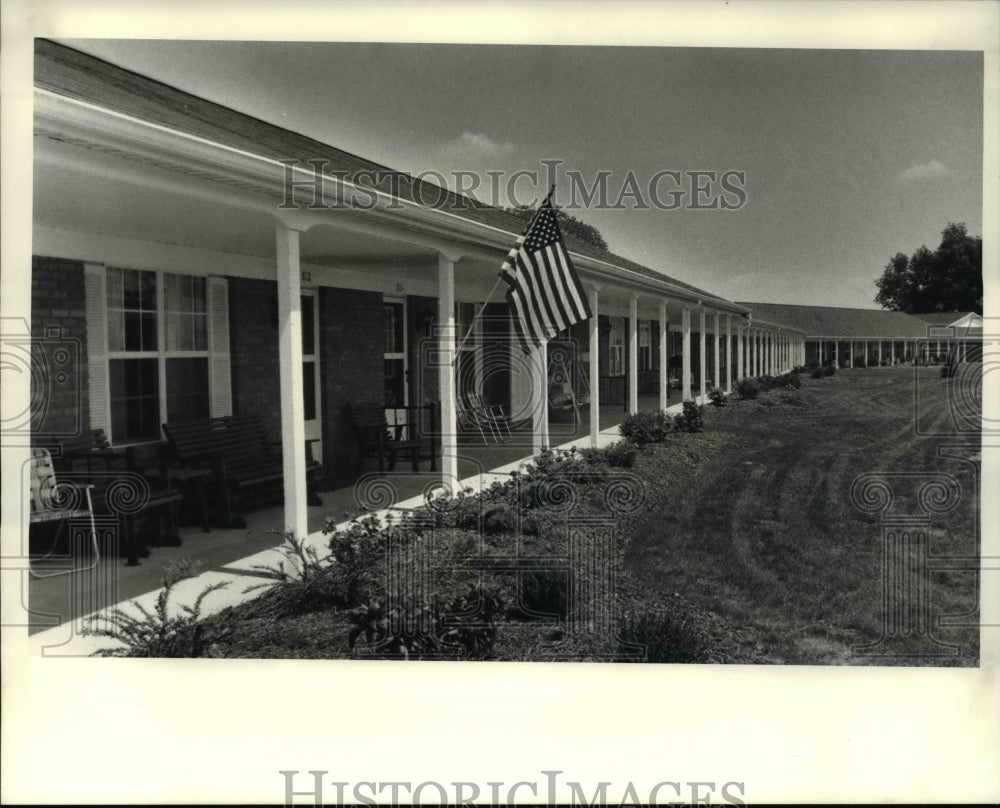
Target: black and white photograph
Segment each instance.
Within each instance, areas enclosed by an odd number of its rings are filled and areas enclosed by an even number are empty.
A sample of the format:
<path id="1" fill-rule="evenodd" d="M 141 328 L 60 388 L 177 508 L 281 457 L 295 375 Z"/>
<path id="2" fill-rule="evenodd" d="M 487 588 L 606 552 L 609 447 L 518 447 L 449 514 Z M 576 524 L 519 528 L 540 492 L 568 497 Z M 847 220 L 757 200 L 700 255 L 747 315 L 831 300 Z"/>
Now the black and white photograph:
<path id="1" fill-rule="evenodd" d="M 83 3 L 33 14 L 4 5 L 3 482 L 5 711 L 5 802 L 274 802 L 286 804 L 608 804 L 996 800 L 997 626 L 994 395 L 999 322 L 990 316 L 997 267 L 998 4 L 915 4 L 625 3 L 620 18 L 598 3 L 482 6 L 390 3 L 221 4 L 215 13 Z M 107 746 L 81 784 L 59 774 L 67 758 Z M 210 749 L 233 744 L 213 772 Z"/>

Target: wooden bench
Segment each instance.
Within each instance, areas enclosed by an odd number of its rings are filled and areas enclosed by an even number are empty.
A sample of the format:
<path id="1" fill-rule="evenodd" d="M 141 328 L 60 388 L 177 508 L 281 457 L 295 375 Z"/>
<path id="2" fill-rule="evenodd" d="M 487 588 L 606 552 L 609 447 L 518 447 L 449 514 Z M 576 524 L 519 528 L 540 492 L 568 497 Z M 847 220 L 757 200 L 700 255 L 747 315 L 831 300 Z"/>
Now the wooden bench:
<path id="1" fill-rule="evenodd" d="M 239 510 L 269 494 L 282 495 L 284 470 L 279 443 L 275 444 L 270 440 L 260 419 L 254 415 L 219 417 L 196 421 L 164 423 L 163 429 L 178 458 L 188 468 L 210 470 L 214 484 L 220 496 L 226 526 L 234 525 Z M 307 460 L 306 471 L 308 504 L 323 504 L 315 492 L 315 478 L 321 467 L 319 463 Z"/>
<path id="2" fill-rule="evenodd" d="M 434 405 L 390 407 L 378 402 L 362 402 L 347 405 L 354 426 L 359 448 L 355 474 L 361 474 L 364 458 L 377 458 L 380 473 L 384 473 L 386 462 L 390 471 L 394 470 L 398 458 L 402 456 L 410 459 L 412 471 L 417 473 L 419 462 L 424 459 L 430 460 L 430 470 L 436 470 L 436 449 L 434 441 L 436 418 Z M 404 414 L 405 419 L 390 425 L 386 417 L 386 409 Z"/>

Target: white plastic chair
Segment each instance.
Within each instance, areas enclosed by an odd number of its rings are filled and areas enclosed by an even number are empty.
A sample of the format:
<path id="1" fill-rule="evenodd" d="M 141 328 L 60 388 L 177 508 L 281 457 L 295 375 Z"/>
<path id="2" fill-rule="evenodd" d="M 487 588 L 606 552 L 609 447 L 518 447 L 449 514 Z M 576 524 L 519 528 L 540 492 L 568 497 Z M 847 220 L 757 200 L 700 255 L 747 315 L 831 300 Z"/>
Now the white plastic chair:
<path id="1" fill-rule="evenodd" d="M 89 517 L 94 562 L 88 567 L 75 567 L 71 569 L 41 574 L 29 568 L 30 574 L 36 578 L 47 578 L 70 574 L 94 568 L 100 560 L 100 555 L 91 494 L 94 485 L 74 483 L 59 485 L 49 450 L 42 448 L 33 448 L 31 452 L 30 511 L 29 524 L 36 524 L 60 521 L 52 547 L 56 546 L 60 531 L 68 519 Z M 80 507 L 74 495 L 76 491 L 82 492 L 87 508 Z M 53 554 L 51 550 L 39 560 L 48 559 Z"/>

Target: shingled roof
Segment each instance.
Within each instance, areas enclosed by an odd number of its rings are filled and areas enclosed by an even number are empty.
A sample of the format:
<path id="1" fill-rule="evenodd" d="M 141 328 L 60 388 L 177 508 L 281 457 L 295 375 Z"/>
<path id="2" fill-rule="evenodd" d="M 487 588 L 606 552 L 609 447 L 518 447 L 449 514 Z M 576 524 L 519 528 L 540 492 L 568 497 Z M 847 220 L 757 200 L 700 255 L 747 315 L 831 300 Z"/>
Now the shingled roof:
<path id="1" fill-rule="evenodd" d="M 974 312 L 932 312 L 930 313 L 917 313 L 913 315 L 921 320 L 934 326 L 949 326 L 958 321 L 970 316 Z"/>
<path id="2" fill-rule="evenodd" d="M 786 325 L 803 331 L 810 337 L 819 337 L 853 339 L 915 339 L 927 336 L 928 323 L 916 316 L 894 311 L 818 306 L 743 302 L 739 304 L 751 308 L 751 319 Z"/>
<path id="3" fill-rule="evenodd" d="M 395 192 L 406 201 L 422 205 L 433 199 L 434 207 L 477 223 L 510 232 L 512 241 L 525 230 L 525 220 L 501 210 L 321 142 L 198 97 L 158 81 L 49 40 L 37 39 L 35 47 L 35 85 L 39 88 L 259 156 L 276 160 L 325 160 L 331 174 L 343 178 L 364 177 L 363 185 L 389 193 Z M 565 234 L 566 247 L 575 252 L 661 282 L 669 283 L 707 301 L 715 300 L 734 306 L 729 300 Z M 382 179 L 381 183 L 373 182 L 373 175 Z"/>

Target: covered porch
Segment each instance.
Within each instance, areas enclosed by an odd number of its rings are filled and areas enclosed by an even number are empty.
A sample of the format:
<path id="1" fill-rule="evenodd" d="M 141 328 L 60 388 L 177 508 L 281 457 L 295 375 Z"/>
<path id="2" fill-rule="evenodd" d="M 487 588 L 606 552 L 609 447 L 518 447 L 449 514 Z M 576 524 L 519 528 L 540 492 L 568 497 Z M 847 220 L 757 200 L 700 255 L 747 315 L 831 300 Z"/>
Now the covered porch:
<path id="1" fill-rule="evenodd" d="M 314 513 L 307 502 L 306 465 L 310 455 L 338 485 L 357 467 L 359 444 L 349 405 L 380 401 L 387 414 L 413 406 L 437 407 L 438 466 L 411 476 L 406 491 L 426 475 L 439 489 L 456 490 L 470 475 L 507 465 L 555 444 L 600 445 L 626 412 L 661 408 L 704 397 L 713 386 L 728 390 L 743 376 L 782 372 L 796 363 L 795 335 L 765 322 L 750 322 L 749 309 L 582 243 L 569 241 L 570 254 L 587 291 L 593 317 L 562 336 L 572 345 L 559 359 L 555 343 L 527 358 L 516 344 L 496 274 L 522 225 L 500 210 L 474 206 L 437 188 L 431 205 L 416 190 L 359 185 L 337 166 L 356 171 L 372 165 L 317 142 L 161 86 L 153 98 L 142 77 L 117 75 L 119 98 L 85 70 L 63 87 L 67 55 L 56 48 L 38 61 L 39 76 L 47 76 L 50 58 L 58 67 L 36 93 L 33 253 L 38 259 L 32 326 L 54 328 L 81 345 L 75 385 L 53 390 L 37 433 L 73 435 L 87 429 L 104 431 L 115 448 L 163 443 L 162 424 L 247 416 L 258 418 L 280 451 L 281 530 L 305 537 L 315 532 Z M 464 439 L 458 416 L 472 394 L 502 408 L 519 428 L 509 443 L 486 449 Z M 136 98 L 148 99 L 147 119 L 131 113 Z M 622 388 L 602 397 L 603 379 Z"/>
<path id="2" fill-rule="evenodd" d="M 46 632 L 43 645 L 76 648 L 88 617 L 156 591 L 161 587 L 163 574 L 170 565 L 183 559 L 197 562 L 199 575 L 205 580 L 230 579 L 233 584 L 216 607 L 251 597 L 251 589 L 271 579 L 259 566 L 281 567 L 283 557 L 275 550 L 282 544 L 285 519 L 285 504 L 274 504 L 247 511 L 246 524 L 238 528 L 213 528 L 206 533 L 197 523 L 180 525 L 178 546 L 155 545 L 147 548 L 137 566 L 125 566 L 114 556 L 105 557 L 92 566 L 89 558 L 78 559 L 79 571 L 70 577 L 32 579 L 23 617 L 31 635 Z M 358 477 L 322 486 L 323 505 L 307 505 L 306 521 L 309 543 L 322 554 L 327 542 L 322 530 L 328 521 L 341 525 L 358 515 L 417 507 L 425 496 L 440 489 L 441 473 L 425 470 L 413 474 L 407 467 L 383 474 L 369 466 Z M 504 479 L 530 461 L 531 432 L 521 428 L 508 443 L 486 446 L 479 441 L 463 440 L 459 445 L 458 468 L 462 486 L 477 490 Z M 552 422 L 550 427 L 554 442 L 560 441 L 563 448 L 590 444 L 587 429 L 566 430 L 566 423 Z M 598 439 L 602 447 L 618 439 L 617 426 L 623 411 L 615 407 L 601 407 L 608 424 Z M 640 401 L 641 409 L 656 409 L 657 401 L 644 396 Z"/>

